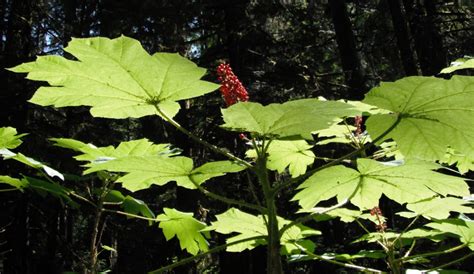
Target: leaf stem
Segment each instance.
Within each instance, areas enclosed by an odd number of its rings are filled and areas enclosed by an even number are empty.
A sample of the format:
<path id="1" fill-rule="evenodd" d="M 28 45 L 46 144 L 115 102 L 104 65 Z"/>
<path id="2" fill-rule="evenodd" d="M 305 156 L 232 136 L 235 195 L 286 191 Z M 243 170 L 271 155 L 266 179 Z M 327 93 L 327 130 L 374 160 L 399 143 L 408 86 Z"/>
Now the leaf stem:
<path id="1" fill-rule="evenodd" d="M 470 253 L 462 257 L 455 260 L 449 262 L 440 266 L 432 268 L 426 271 L 427 272 L 434 271 L 438 269 L 442 269 L 446 267 L 462 261 L 470 257 L 474 256 L 474 252 L 470 252 Z"/>
<path id="2" fill-rule="evenodd" d="M 295 246 L 305 253 L 311 257 L 330 263 L 341 266 L 354 269 L 361 271 L 367 272 L 378 273 L 384 273 L 383 271 L 371 268 L 361 266 L 347 263 L 340 262 L 335 260 L 328 259 L 323 256 L 318 255 L 311 252 L 307 250 L 298 244 L 297 243 L 293 243 Z"/>
<path id="3" fill-rule="evenodd" d="M 261 239 L 265 239 L 267 236 L 262 235 L 260 236 L 256 236 L 243 239 L 228 243 L 212 248 L 207 251 L 194 256 L 183 259 L 177 262 L 155 270 L 149 272 L 149 274 L 162 273 L 166 271 L 168 271 L 179 266 L 184 265 L 191 262 L 206 256 L 210 254 L 218 252 L 230 246 L 238 244 L 249 241 Z"/>
<path id="4" fill-rule="evenodd" d="M 129 217 L 145 220 L 149 221 L 153 221 L 155 222 L 157 221 L 156 218 L 151 218 L 134 214 L 122 211 L 107 209 L 102 209 L 103 212 L 108 212 L 117 214 L 122 215 Z"/>
<path id="5" fill-rule="evenodd" d="M 456 251 L 463 248 L 467 246 L 467 244 L 466 243 L 459 245 L 445 250 L 439 251 L 431 252 L 420 254 L 409 256 L 403 257 L 396 260 L 395 259 L 396 262 L 400 261 L 404 262 L 415 258 L 419 258 L 428 257 L 446 254 Z"/>
<path id="6" fill-rule="evenodd" d="M 223 196 L 217 194 L 212 192 L 205 189 L 200 185 L 195 182 L 191 177 L 190 181 L 195 185 L 197 189 L 203 193 L 205 195 L 216 200 L 218 200 L 228 204 L 239 205 L 237 206 L 245 207 L 251 209 L 256 210 L 264 214 L 266 214 L 267 210 L 266 208 L 261 206 L 241 201 L 236 200 Z"/>
<path id="7" fill-rule="evenodd" d="M 154 105 L 155 108 L 161 117 L 176 128 L 177 129 L 189 137 L 193 140 L 215 152 L 224 156 L 249 168 L 253 167 L 250 163 L 240 158 L 225 150 L 214 145 L 209 143 L 201 138 L 195 135 L 186 129 L 184 128 L 177 122 L 172 118 L 170 117 L 159 108 L 158 105 Z"/>
<path id="8" fill-rule="evenodd" d="M 279 231 L 280 238 L 282 236 L 284 232 L 293 226 L 304 223 L 313 219 L 313 217 L 317 215 L 324 214 L 331 211 L 341 207 L 348 203 L 348 202 L 347 198 L 345 200 L 333 206 L 324 209 L 301 217 L 296 219 L 288 224 L 283 226 Z"/>

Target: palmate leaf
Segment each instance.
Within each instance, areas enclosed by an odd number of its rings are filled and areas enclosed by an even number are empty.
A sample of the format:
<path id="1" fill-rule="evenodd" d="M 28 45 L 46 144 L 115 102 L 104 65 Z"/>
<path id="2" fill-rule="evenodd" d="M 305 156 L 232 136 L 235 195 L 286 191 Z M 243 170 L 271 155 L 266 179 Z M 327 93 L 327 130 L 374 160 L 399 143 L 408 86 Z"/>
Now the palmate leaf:
<path id="1" fill-rule="evenodd" d="M 298 201 L 303 210 L 310 210 L 321 201 L 336 197 L 339 202 L 348 199 L 361 209 L 370 209 L 379 204 L 379 200 L 382 194 L 401 204 L 410 203 L 429 198 L 437 194 L 444 195 L 464 196 L 469 195 L 468 185 L 460 178 L 439 173 L 432 171 L 440 166 L 419 161 L 415 162 L 408 162 L 400 166 L 388 165 L 369 159 L 357 159 L 358 171 L 341 165 L 330 167 L 316 173 L 298 187 L 300 190 L 292 200 Z"/>
<path id="2" fill-rule="evenodd" d="M 159 115 L 153 104 L 157 104 L 160 109 L 169 116 L 173 116 L 179 111 L 179 104 L 175 101 L 196 97 L 210 92 L 217 89 L 220 85 L 199 80 L 206 73 L 205 69 L 197 67 L 194 63 L 177 54 L 163 53 L 157 53 L 151 56 L 144 50 L 138 41 L 128 37 L 122 36 L 115 39 L 111 39 L 100 37 L 80 39 L 73 39 L 64 50 L 73 55 L 78 61 L 68 60 L 59 56 L 39 56 L 35 62 L 25 63 L 9 70 L 16 72 L 28 73 L 27 79 L 39 81 L 46 81 L 52 86 L 39 88 L 29 102 L 44 106 L 66 107 L 71 106 L 91 106 L 91 114 L 96 117 L 117 118 L 140 117 L 148 115 Z"/>
<path id="3" fill-rule="evenodd" d="M 205 238 L 209 233 L 200 231 L 206 228 L 205 224 L 193 218 L 193 213 L 181 212 L 175 209 L 168 208 L 164 208 L 164 213 L 157 216 L 156 220 L 160 222 L 159 226 L 162 230 L 167 240 L 169 240 L 176 236 L 179 240 L 181 249 L 186 249 L 190 254 L 195 255 L 200 251 L 208 251 L 208 244 Z"/>
<path id="4" fill-rule="evenodd" d="M 449 80 L 430 77 L 409 77 L 393 82 L 382 83 L 379 87 L 372 89 L 366 96 L 364 102 L 394 112 L 390 114 L 381 114 L 370 116 L 366 123 L 367 129 L 373 139 L 389 129 L 399 118 L 399 122 L 391 132 L 386 135 L 383 139 L 393 138 L 404 156 L 408 158 L 414 157 L 426 160 L 442 160 L 448 148 L 460 151 L 469 158 L 474 160 L 474 77 L 454 76 Z"/>
<path id="5" fill-rule="evenodd" d="M 448 235 L 455 235 L 455 237 L 459 238 L 461 242 L 467 245 L 469 249 L 474 250 L 474 221 L 465 220 L 459 219 L 447 219 L 427 224 L 426 226 L 434 229 L 444 233 L 448 233 Z"/>
<path id="6" fill-rule="evenodd" d="M 267 165 L 268 169 L 277 171 L 282 174 L 288 166 L 289 172 L 293 178 L 297 177 L 305 173 L 308 166 L 314 162 L 315 158 L 314 153 L 310 150 L 313 146 L 309 145 L 305 140 L 273 140 L 268 147 L 267 154 L 268 152 Z M 246 156 L 252 158 L 257 158 L 256 151 L 252 149 L 246 152 Z"/>
<path id="7" fill-rule="evenodd" d="M 216 216 L 217 220 L 211 223 L 211 226 L 207 227 L 204 231 L 215 231 L 222 234 L 227 234 L 238 233 L 238 235 L 227 238 L 226 241 L 228 243 L 247 238 L 258 236 L 267 236 L 267 229 L 263 218 L 260 214 L 258 216 L 243 212 L 235 208 L 231 208 L 225 212 Z M 292 242 L 301 242 L 305 241 L 305 238 L 314 235 L 318 235 L 322 234 L 318 231 L 302 225 L 296 225 L 286 230 L 281 237 L 282 249 L 283 252 L 288 254 L 294 252 L 296 247 Z M 257 246 L 266 244 L 266 239 L 258 239 L 245 242 L 227 247 L 227 252 L 240 252 L 247 249 L 251 250 Z M 278 224 L 280 229 L 285 225 L 291 222 L 278 216 Z M 309 244 L 306 240 L 305 244 Z"/>
<path id="8" fill-rule="evenodd" d="M 123 172 L 127 174 L 119 178 L 116 182 L 121 182 L 123 187 L 131 191 L 136 191 L 148 188 L 153 184 L 159 185 L 163 185 L 173 181 L 179 186 L 190 189 L 196 189 L 195 184 L 201 184 L 214 177 L 222 176 L 229 172 L 239 172 L 246 168 L 229 161 L 220 161 L 207 163 L 194 169 L 193 162 L 191 158 L 181 156 L 173 157 L 141 156 L 129 156 L 115 159 L 98 164 L 94 164 L 84 172 L 87 174 L 103 170 L 114 172 Z"/>
<path id="9" fill-rule="evenodd" d="M 13 149 L 19 146 L 22 142 L 20 138 L 28 134 L 17 134 L 17 130 L 15 128 L 9 127 L 0 127 L 0 150 L 3 149 Z"/>
<path id="10" fill-rule="evenodd" d="M 279 104 L 271 104 L 263 107 L 260 103 L 246 102 L 241 102 L 222 110 L 223 117 L 225 124 L 221 126 L 231 131 L 248 132 L 262 136 L 284 138 L 299 138 L 312 139 L 311 132 L 327 128 L 336 122 L 342 117 L 356 115 L 358 112 L 354 107 L 346 103 L 330 101 L 321 101 L 317 99 L 302 99 Z"/>

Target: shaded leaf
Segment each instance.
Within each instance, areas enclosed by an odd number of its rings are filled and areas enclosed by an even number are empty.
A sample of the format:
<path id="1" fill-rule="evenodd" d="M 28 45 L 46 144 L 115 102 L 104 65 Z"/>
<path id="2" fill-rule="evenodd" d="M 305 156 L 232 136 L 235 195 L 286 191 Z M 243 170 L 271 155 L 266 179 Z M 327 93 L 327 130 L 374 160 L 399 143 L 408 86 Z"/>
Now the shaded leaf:
<path id="1" fill-rule="evenodd" d="M 444 233 L 448 233 L 454 235 L 459 238 L 461 242 L 465 244 L 472 250 L 474 250 L 474 221 L 463 220 L 459 219 L 447 219 L 427 224 L 426 226 L 430 227 Z"/>
<path id="2" fill-rule="evenodd" d="M 15 153 L 7 149 L 0 149 L 0 156 L 2 156 L 5 160 L 12 159 L 10 160 L 15 160 L 33 168 L 43 170 L 48 176 L 53 177 L 51 178 L 56 177 L 64 181 L 64 175 L 58 171 L 32 158 L 24 155 L 21 153 Z"/>

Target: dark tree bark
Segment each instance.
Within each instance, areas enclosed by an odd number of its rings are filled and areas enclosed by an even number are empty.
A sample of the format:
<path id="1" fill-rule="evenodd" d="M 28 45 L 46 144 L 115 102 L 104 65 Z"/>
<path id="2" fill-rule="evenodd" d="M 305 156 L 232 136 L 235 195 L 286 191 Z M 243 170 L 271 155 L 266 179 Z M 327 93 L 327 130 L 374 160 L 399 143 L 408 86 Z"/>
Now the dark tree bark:
<path id="1" fill-rule="evenodd" d="M 409 26 L 414 39 L 415 48 L 418 58 L 421 71 L 423 75 L 434 75 L 447 65 L 447 59 L 445 50 L 443 46 L 442 37 L 439 32 L 435 23 L 436 9 L 436 3 L 432 0 L 426 0 L 422 3 L 417 1 L 417 3 L 413 0 L 403 0 L 404 6 L 409 19 Z"/>
<path id="2" fill-rule="evenodd" d="M 411 46 L 410 37 L 406 19 L 402 11 L 401 6 L 400 0 L 387 0 L 389 6 L 394 28 L 395 33 L 397 40 L 397 44 L 405 73 L 406 76 L 413 75 L 418 75 L 418 71 Z"/>
<path id="3" fill-rule="evenodd" d="M 336 39 L 339 51 L 342 66 L 345 76 L 347 85 L 350 87 L 349 94 L 349 99 L 362 99 L 368 87 L 367 88 L 366 78 L 356 46 L 356 43 L 348 13 L 346 8 L 346 4 L 344 0 L 331 0 L 329 3 L 330 11 L 336 35 Z"/>

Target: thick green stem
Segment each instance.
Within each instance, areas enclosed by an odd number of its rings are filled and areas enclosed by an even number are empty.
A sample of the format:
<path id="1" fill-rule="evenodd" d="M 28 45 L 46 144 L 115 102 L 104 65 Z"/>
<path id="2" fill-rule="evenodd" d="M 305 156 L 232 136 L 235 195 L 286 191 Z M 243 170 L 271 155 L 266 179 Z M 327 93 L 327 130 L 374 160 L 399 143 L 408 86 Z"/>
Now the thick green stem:
<path id="1" fill-rule="evenodd" d="M 209 143 L 201 138 L 195 135 L 186 129 L 184 128 L 172 118 L 170 117 L 165 113 L 156 105 L 155 106 L 155 107 L 160 116 L 165 120 L 176 128 L 176 129 L 185 134 L 192 139 L 198 143 L 206 147 L 215 152 L 224 156 L 249 168 L 253 167 L 251 164 L 244 160 L 236 156 L 225 150 L 214 145 Z"/>
<path id="2" fill-rule="evenodd" d="M 267 231 L 268 235 L 267 242 L 267 274 L 282 274 L 283 272 L 280 251 L 280 237 L 277 216 L 277 210 L 273 191 L 268 178 L 268 171 L 266 167 L 266 156 L 264 150 L 257 154 L 259 154 L 257 159 L 256 168 L 257 175 L 263 191 L 264 193 L 267 210 Z"/>

